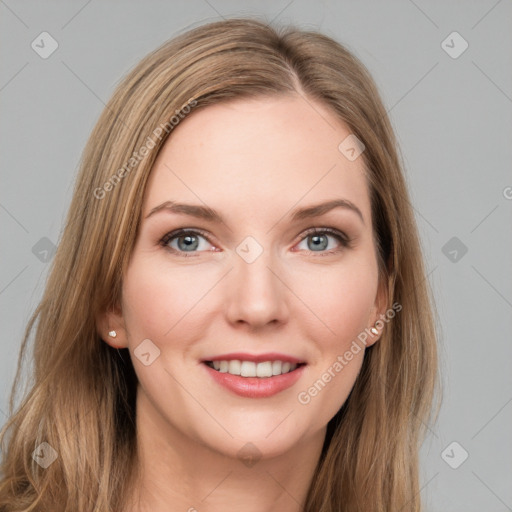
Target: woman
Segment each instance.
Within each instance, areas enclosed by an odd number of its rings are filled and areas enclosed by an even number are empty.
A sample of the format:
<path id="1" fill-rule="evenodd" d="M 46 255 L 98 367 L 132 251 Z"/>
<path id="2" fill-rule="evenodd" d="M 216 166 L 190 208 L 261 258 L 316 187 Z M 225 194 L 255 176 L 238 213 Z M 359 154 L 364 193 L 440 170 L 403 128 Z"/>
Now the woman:
<path id="1" fill-rule="evenodd" d="M 375 86 L 364 66 L 341 45 L 322 35 L 290 28 L 281 33 L 253 19 L 232 19 L 202 26 L 171 40 L 143 59 L 118 87 L 99 120 L 86 147 L 67 221 L 42 301 L 28 325 L 20 360 L 34 329 L 34 383 L 17 410 L 12 403 L 20 376 L 20 364 L 11 399 L 11 417 L 2 432 L 3 455 L 0 506 L 1 511 L 222 511 L 242 508 L 247 511 L 420 511 L 418 449 L 431 408 L 436 381 L 436 341 L 432 309 L 416 227 L 392 129 Z"/>

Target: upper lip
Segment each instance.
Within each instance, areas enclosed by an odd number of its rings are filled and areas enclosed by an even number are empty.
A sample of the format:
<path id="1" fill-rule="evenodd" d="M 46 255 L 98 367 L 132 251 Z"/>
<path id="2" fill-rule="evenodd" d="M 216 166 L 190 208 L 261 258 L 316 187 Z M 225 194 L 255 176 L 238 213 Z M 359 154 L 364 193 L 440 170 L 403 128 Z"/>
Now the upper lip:
<path id="1" fill-rule="evenodd" d="M 251 361 L 256 363 L 270 361 L 280 361 L 294 363 L 298 364 L 305 363 L 305 361 L 293 356 L 285 354 L 272 352 L 274 353 L 253 354 L 239 352 L 235 353 L 231 353 L 216 355 L 203 359 L 203 362 L 211 361 L 234 360 Z"/>

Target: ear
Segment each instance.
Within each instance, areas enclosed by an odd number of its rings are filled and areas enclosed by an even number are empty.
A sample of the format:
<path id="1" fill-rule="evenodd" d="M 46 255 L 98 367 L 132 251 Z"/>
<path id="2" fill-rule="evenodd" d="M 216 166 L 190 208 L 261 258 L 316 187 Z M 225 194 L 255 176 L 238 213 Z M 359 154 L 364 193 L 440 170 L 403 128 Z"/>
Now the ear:
<path id="1" fill-rule="evenodd" d="M 369 317 L 370 324 L 368 328 L 369 333 L 368 340 L 366 344 L 367 346 L 371 346 L 381 338 L 382 332 L 386 329 L 391 317 L 386 314 L 389 308 L 388 293 L 388 285 L 386 277 L 380 279 L 374 304 L 371 310 L 370 319 Z M 379 332 L 377 333 L 371 329 L 375 329 Z"/>
<path id="2" fill-rule="evenodd" d="M 116 308 L 110 309 L 99 314 L 96 321 L 96 325 L 98 333 L 102 340 L 115 349 L 126 348 L 128 347 L 127 341 L 126 330 L 121 308 L 117 307 Z"/>

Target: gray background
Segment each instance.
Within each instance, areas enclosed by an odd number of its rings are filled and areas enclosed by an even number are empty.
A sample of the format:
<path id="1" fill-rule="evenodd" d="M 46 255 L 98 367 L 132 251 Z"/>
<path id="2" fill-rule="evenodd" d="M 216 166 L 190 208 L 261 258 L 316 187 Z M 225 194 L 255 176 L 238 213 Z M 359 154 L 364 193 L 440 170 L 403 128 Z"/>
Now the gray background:
<path id="1" fill-rule="evenodd" d="M 512 348 L 511 343 L 512 279 L 511 264 L 512 156 L 512 4 L 511 0 L 451 1 L 322 1 L 286 0 L 274 2 L 206 0 L 184 2 L 154 1 L 28 1 L 0 0 L 1 67 L 0 72 L 0 152 L 1 158 L 0 221 L 1 237 L 0 304 L 2 315 L 2 357 L 0 361 L 0 423 L 4 423 L 8 397 L 24 327 L 42 292 L 53 243 L 57 243 L 69 202 L 79 157 L 89 134 L 116 83 L 146 53 L 184 29 L 224 17 L 258 14 L 266 19 L 322 31 L 346 45 L 366 64 L 378 84 L 398 137 L 426 257 L 430 282 L 435 294 L 442 337 L 441 355 L 445 395 L 438 423 L 431 430 L 422 450 L 422 494 L 428 511 L 489 512 L 512 511 Z M 60 45 L 50 57 L 42 59 L 30 45 L 46 30 Z M 441 44 L 455 30 L 470 46 L 459 56 L 464 41 L 450 37 L 443 46 L 458 57 L 449 56 Z M 465 451 L 470 455 L 462 464 Z"/>

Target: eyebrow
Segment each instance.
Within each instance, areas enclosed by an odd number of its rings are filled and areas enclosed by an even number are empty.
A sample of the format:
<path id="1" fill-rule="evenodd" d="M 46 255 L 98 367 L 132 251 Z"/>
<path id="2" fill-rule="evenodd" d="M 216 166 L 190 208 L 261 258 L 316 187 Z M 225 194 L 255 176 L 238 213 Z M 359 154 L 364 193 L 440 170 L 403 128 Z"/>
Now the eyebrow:
<path id="1" fill-rule="evenodd" d="M 225 223 L 223 217 L 215 210 L 207 206 L 189 204 L 172 201 L 167 201 L 151 209 L 146 218 L 146 219 L 159 212 L 163 211 L 178 214 L 188 215 L 211 222 L 218 223 Z M 353 203 L 346 199 L 336 199 L 294 210 L 290 213 L 291 221 L 295 221 L 318 217 L 323 215 L 336 208 L 343 208 L 356 213 L 363 223 L 365 223 L 363 215 L 360 209 Z"/>

